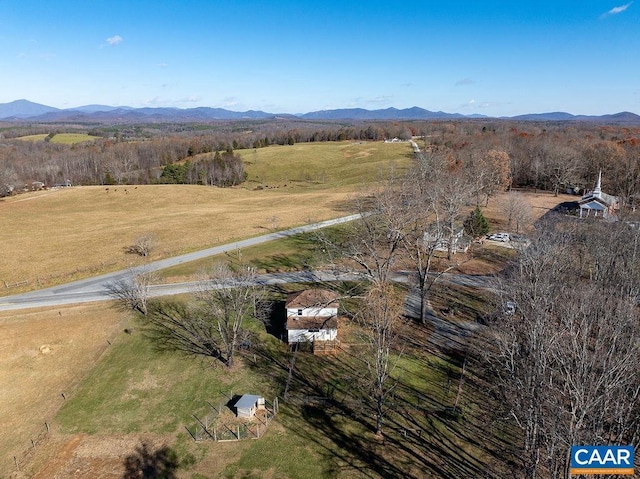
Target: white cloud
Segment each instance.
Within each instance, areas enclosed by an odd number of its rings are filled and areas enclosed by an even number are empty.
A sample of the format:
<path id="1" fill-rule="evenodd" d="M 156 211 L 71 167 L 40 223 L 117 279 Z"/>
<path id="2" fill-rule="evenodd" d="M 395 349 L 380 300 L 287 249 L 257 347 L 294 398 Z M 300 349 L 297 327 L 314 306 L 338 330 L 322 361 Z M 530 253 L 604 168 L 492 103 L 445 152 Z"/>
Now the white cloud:
<path id="1" fill-rule="evenodd" d="M 382 95 L 380 96 L 368 98 L 364 97 L 357 97 L 347 104 L 347 108 L 360 108 L 369 106 L 376 107 L 380 107 L 381 105 L 390 104 L 393 100 L 393 96 L 386 96 Z"/>
<path id="2" fill-rule="evenodd" d="M 178 100 L 178 103 L 196 103 L 201 101 L 201 97 L 199 96 L 192 95 L 192 96 L 182 98 Z"/>
<path id="3" fill-rule="evenodd" d="M 159 63 L 157 66 L 160 68 L 166 68 L 170 65 L 166 63 Z"/>
<path id="4" fill-rule="evenodd" d="M 391 102 L 393 97 L 389 96 L 377 96 L 379 97 L 372 98 L 367 101 L 367 103 L 372 104 L 380 104 L 387 103 Z"/>
<path id="5" fill-rule="evenodd" d="M 223 98 L 221 105 L 223 108 L 227 108 L 238 107 L 240 104 L 239 100 L 235 97 L 227 97 Z"/>
<path id="6" fill-rule="evenodd" d="M 116 35 L 106 39 L 106 43 L 110 46 L 113 46 L 117 45 L 123 41 L 123 39 L 120 35 Z"/>
<path id="7" fill-rule="evenodd" d="M 472 99 L 467 102 L 460 105 L 459 108 L 463 109 L 476 108 L 478 107 L 477 103 L 475 99 Z"/>
<path id="8" fill-rule="evenodd" d="M 477 82 L 474 80 L 469 78 L 465 78 L 460 80 L 455 83 L 455 86 L 461 86 L 474 84 Z"/>
<path id="9" fill-rule="evenodd" d="M 615 7 L 610 10 L 602 15 L 601 14 L 601 18 L 604 18 L 608 16 L 615 15 L 619 14 L 625 11 L 631 6 L 633 2 L 631 2 L 624 5 Z"/>

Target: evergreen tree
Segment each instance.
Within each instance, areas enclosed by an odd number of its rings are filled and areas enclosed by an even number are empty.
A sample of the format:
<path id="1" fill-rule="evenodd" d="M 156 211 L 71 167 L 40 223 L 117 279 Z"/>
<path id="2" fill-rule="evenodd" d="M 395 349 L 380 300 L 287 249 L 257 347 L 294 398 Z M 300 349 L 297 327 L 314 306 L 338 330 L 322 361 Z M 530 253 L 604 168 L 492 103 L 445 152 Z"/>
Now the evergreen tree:
<path id="1" fill-rule="evenodd" d="M 470 236 L 475 238 L 480 237 L 486 235 L 489 231 L 489 227 L 488 223 L 481 210 L 480 207 L 476 207 L 470 214 L 463 224 L 465 233 Z"/>

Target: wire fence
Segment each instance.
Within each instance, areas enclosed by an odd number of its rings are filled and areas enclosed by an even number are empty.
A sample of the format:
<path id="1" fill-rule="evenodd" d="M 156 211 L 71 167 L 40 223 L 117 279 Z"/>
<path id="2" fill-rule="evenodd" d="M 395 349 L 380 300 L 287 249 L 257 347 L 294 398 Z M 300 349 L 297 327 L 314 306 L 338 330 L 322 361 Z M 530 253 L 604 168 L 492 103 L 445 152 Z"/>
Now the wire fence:
<path id="1" fill-rule="evenodd" d="M 211 403 L 207 403 L 211 410 L 208 414 L 201 416 L 193 415 L 195 422 L 192 426 L 186 428 L 194 441 L 214 441 L 219 442 L 258 439 L 263 436 L 271 422 L 277 414 L 279 406 L 277 396 L 272 402 L 264 401 L 264 407 L 259 407 L 250 418 L 243 418 L 237 417 L 227 402 L 219 401 L 217 407 Z M 234 400 L 234 395 L 224 395 Z"/>

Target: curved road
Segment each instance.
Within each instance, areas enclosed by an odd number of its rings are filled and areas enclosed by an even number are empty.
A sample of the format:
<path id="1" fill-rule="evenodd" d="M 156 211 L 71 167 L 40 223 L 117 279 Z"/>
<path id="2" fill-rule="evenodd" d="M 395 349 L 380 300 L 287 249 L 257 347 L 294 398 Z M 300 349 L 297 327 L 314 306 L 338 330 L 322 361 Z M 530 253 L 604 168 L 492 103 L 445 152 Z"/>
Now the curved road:
<path id="1" fill-rule="evenodd" d="M 352 221 L 361 217 L 356 214 L 259 236 L 170 258 L 149 263 L 143 266 L 126 270 L 122 270 L 53 287 L 12 296 L 0 297 L 0 311 L 24 309 L 38 307 L 48 307 L 69 304 L 109 300 L 113 299 L 109 292 L 109 285 L 115 282 L 129 278 L 137 272 L 148 271 L 156 271 L 180 264 L 264 243 L 269 241 Z M 263 284 L 280 284 L 285 282 L 316 281 L 329 280 L 330 273 L 315 274 L 306 272 L 259 276 L 258 281 Z M 180 283 L 182 284 L 158 285 L 151 287 L 151 295 L 156 296 L 178 294 L 193 291 L 193 283 Z M 342 279 L 335 275 L 333 279 Z"/>

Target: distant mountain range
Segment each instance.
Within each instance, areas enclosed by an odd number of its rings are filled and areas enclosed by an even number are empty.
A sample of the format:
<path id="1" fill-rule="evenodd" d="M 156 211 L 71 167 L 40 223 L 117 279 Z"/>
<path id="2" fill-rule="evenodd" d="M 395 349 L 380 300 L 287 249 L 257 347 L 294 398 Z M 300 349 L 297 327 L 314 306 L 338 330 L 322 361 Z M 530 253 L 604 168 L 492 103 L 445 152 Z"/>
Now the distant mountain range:
<path id="1" fill-rule="evenodd" d="M 85 122 L 132 122 L 192 121 L 235 120 L 249 119 L 254 120 L 282 118 L 310 120 L 427 120 L 491 118 L 483 115 L 465 115 L 457 113 L 434 112 L 418 107 L 403 109 L 392 108 L 372 110 L 358 108 L 346 109 L 324 110 L 295 115 L 289 114 L 277 114 L 251 110 L 243 112 L 237 112 L 220 108 L 201 107 L 185 109 L 173 108 L 149 108 L 116 107 L 104 105 L 89 105 L 68 109 L 60 109 L 32 102 L 22 99 L 0 105 L 0 120 L 9 121 L 58 122 L 66 121 Z M 549 113 L 529 114 L 500 118 L 521 121 L 585 121 L 609 123 L 640 124 L 640 116 L 630 112 L 624 112 L 600 116 L 574 115 L 564 112 L 551 112 Z"/>

